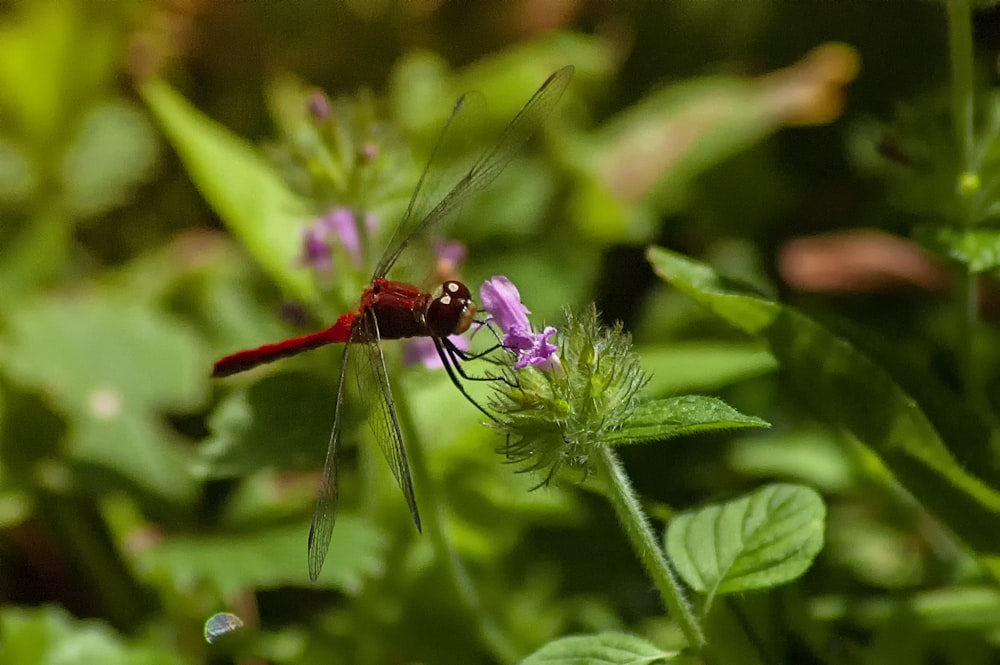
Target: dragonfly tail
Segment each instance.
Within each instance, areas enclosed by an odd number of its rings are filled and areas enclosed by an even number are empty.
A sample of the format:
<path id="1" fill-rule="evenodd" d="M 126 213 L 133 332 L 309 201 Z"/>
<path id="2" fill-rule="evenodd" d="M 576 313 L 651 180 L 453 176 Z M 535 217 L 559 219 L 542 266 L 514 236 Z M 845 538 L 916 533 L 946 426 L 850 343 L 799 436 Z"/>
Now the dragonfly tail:
<path id="1" fill-rule="evenodd" d="M 216 378 L 223 377 L 249 370 L 255 367 L 332 343 L 345 343 L 349 341 L 355 316 L 354 314 L 345 314 L 339 318 L 335 324 L 329 328 L 318 332 L 272 344 L 268 344 L 257 348 L 238 352 L 225 357 L 217 361 L 213 368 L 212 376 Z"/>

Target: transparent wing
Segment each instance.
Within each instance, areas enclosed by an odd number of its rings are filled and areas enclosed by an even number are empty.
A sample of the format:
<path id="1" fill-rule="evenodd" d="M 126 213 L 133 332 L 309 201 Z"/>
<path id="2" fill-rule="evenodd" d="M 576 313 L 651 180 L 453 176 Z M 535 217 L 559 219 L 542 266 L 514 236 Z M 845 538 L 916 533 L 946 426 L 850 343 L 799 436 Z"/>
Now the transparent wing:
<path id="1" fill-rule="evenodd" d="M 438 181 L 439 158 L 453 142 L 462 138 L 460 129 L 465 123 L 473 98 L 468 95 L 460 97 L 442 131 L 407 209 L 376 268 L 373 278 L 385 275 L 412 239 L 425 233 L 428 228 L 439 223 L 458 208 L 469 196 L 484 189 L 497 178 L 519 150 L 537 130 L 559 100 L 573 76 L 574 66 L 566 66 L 552 74 L 506 127 L 496 145 L 476 160 L 468 170 L 437 203 L 424 192 L 425 184 Z"/>
<path id="2" fill-rule="evenodd" d="M 357 344 L 361 354 L 356 361 L 356 375 L 361 400 L 365 407 L 370 428 L 408 505 L 417 530 L 422 530 L 408 463 L 382 353 L 377 319 L 373 311 L 369 309 L 364 314 L 361 337 L 364 341 Z"/>
<path id="3" fill-rule="evenodd" d="M 308 566 L 310 578 L 314 583 L 318 578 L 329 549 L 336 516 L 336 509 L 338 496 L 337 477 L 337 452 L 342 426 L 342 421 L 345 381 L 348 365 L 355 345 L 347 343 L 344 350 L 336 402 L 333 428 L 331 432 L 320 485 L 308 538 Z"/>
<path id="4" fill-rule="evenodd" d="M 406 209 L 382 253 L 374 276 L 386 276 L 395 267 L 421 266 L 425 269 L 433 264 L 432 238 L 413 236 L 416 223 L 426 218 L 432 210 L 460 181 L 479 157 L 476 153 L 476 143 L 483 135 L 483 125 L 488 114 L 485 97 L 477 91 L 462 95 L 455 103 L 439 133 Z M 442 217 L 433 234 L 446 234 L 446 220 Z M 403 247 L 407 249 L 403 264 L 398 263 Z M 399 276 L 411 281 L 414 276 L 407 271 Z"/>

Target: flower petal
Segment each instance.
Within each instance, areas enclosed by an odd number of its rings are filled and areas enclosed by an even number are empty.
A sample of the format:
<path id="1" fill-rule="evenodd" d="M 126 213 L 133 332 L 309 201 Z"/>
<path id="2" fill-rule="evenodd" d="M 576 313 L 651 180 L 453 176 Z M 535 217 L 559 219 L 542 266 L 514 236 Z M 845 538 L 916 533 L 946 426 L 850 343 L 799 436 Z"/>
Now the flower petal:
<path id="1" fill-rule="evenodd" d="M 322 225 L 314 224 L 303 230 L 301 265 L 312 268 L 321 272 L 328 272 L 332 267 L 332 251 L 328 239 L 328 232 Z"/>
<path id="2" fill-rule="evenodd" d="M 353 212 L 346 208 L 336 208 L 319 221 L 327 230 L 334 234 L 346 251 L 352 262 L 356 266 L 360 265 L 361 257 L 361 251 L 358 225 Z"/>
<path id="3" fill-rule="evenodd" d="M 558 351 L 558 347 L 548 340 L 558 331 L 553 327 L 548 326 L 540 333 L 530 333 L 530 335 L 522 335 L 518 340 L 519 346 L 515 347 L 519 356 L 514 366 L 515 370 L 521 369 L 529 365 L 538 367 L 548 366 L 554 354 Z M 507 339 L 505 336 L 505 344 Z"/>
<path id="4" fill-rule="evenodd" d="M 519 291 L 511 281 L 504 276 L 495 276 L 483 283 L 480 292 L 480 300 L 484 309 L 490 313 L 490 320 L 494 321 L 506 335 L 515 328 L 530 333 L 530 324 L 526 315 L 531 312 L 521 302 Z"/>

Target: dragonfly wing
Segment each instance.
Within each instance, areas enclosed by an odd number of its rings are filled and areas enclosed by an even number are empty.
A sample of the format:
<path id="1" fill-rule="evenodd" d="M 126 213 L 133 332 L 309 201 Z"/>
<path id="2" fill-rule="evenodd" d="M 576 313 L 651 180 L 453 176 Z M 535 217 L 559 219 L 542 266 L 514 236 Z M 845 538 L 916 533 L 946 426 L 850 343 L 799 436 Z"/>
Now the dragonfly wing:
<path id="1" fill-rule="evenodd" d="M 468 92 L 458 98 L 442 127 L 401 220 L 397 225 L 380 259 L 373 276 L 385 276 L 394 264 L 404 248 L 408 247 L 414 238 L 414 231 L 440 201 L 458 184 L 478 158 L 472 147 L 474 138 L 482 133 L 478 129 L 487 116 L 486 101 L 479 92 Z"/>
<path id="2" fill-rule="evenodd" d="M 365 407 L 370 428 L 405 498 L 417 529 L 422 530 L 409 467 L 382 352 L 377 318 L 372 310 L 367 310 L 363 315 L 362 328 L 364 341 L 356 345 L 364 351 L 356 364 L 356 374 L 360 396 Z"/>
<path id="3" fill-rule="evenodd" d="M 451 189 L 438 200 L 436 193 L 440 189 L 429 185 L 449 178 L 439 178 L 439 169 L 450 174 L 455 166 L 445 167 L 440 154 L 448 152 L 448 147 L 463 138 L 461 127 L 467 124 L 474 113 L 471 108 L 476 97 L 467 94 L 460 97 L 442 131 L 403 218 L 397 227 L 372 277 L 385 276 L 412 238 L 424 236 L 429 227 L 439 224 L 465 202 L 469 196 L 484 189 L 495 180 L 525 143 L 532 137 L 560 99 L 573 76 L 574 66 L 566 66 L 552 74 L 506 127 L 496 145 L 476 160 L 467 171 L 460 169 L 458 173 L 464 172 Z"/>
<path id="4" fill-rule="evenodd" d="M 308 538 L 308 566 L 310 578 L 314 583 L 318 578 L 329 549 L 336 516 L 336 508 L 338 496 L 337 475 L 337 453 L 342 425 L 342 421 L 345 381 L 348 366 L 354 345 L 349 343 L 345 347 L 343 355 L 338 389 L 337 393 L 333 428 L 330 437 L 320 485 Z"/>

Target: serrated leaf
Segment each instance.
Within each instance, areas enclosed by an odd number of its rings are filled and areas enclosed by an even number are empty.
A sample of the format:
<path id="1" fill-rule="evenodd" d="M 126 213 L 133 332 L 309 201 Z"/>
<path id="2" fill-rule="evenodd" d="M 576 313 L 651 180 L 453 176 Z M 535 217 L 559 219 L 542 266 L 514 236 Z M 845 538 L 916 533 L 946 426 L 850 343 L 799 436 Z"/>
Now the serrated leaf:
<path id="1" fill-rule="evenodd" d="M 744 415 L 717 398 L 689 395 L 645 402 L 638 406 L 622 428 L 607 436 L 605 442 L 610 445 L 634 444 L 661 441 L 680 436 L 712 431 L 759 427 L 770 427 L 769 423 L 757 417 Z"/>
<path id="2" fill-rule="evenodd" d="M 920 225 L 914 231 L 914 238 L 925 247 L 939 256 L 966 266 L 969 272 L 979 274 L 993 270 L 1000 266 L 1000 229 L 986 228 L 962 228 L 938 225 Z"/>
<path id="3" fill-rule="evenodd" d="M 248 589 L 267 589 L 290 585 L 310 586 L 306 560 L 308 523 L 297 522 L 247 533 L 200 536 L 172 536 L 140 555 L 140 565 L 153 574 L 167 576 L 178 589 L 191 589 L 202 583 L 213 584 L 224 596 Z M 338 517 L 332 543 L 321 576 L 315 585 L 338 589 L 346 593 L 357 593 L 366 578 L 379 574 L 384 567 L 385 536 L 368 522 L 341 512 Z"/>
<path id="4" fill-rule="evenodd" d="M 771 484 L 743 497 L 722 504 L 712 505 L 678 515 L 671 521 L 666 536 L 666 551 L 677 572 L 690 587 L 708 596 L 709 602 L 715 595 L 769 588 L 792 581 L 808 569 L 824 542 L 825 507 L 820 496 L 809 487 L 785 484 Z"/>
<path id="5" fill-rule="evenodd" d="M 323 459 L 333 423 L 336 389 L 312 374 L 304 372 L 290 372 L 265 377 L 245 390 L 232 393 L 225 398 L 209 419 L 209 428 L 213 434 L 201 447 L 193 470 L 198 476 L 208 478 L 239 477 L 265 469 L 293 470 L 317 467 Z"/>
<path id="6" fill-rule="evenodd" d="M 523 660 L 521 665 L 642 665 L 669 662 L 676 656 L 676 652 L 667 652 L 638 637 L 618 632 L 607 632 L 594 635 L 585 635 L 565 637 L 549 643 Z"/>
<path id="7" fill-rule="evenodd" d="M 882 460 L 894 476 L 921 504 L 945 523 L 966 544 L 983 555 L 1000 556 L 1000 494 L 995 489 L 998 470 L 992 461 L 989 433 L 969 408 L 944 388 L 927 379 L 909 381 L 905 390 L 887 371 L 849 341 L 789 307 L 785 307 L 722 278 L 708 266 L 660 248 L 651 248 L 647 255 L 658 274 L 728 323 L 764 341 L 781 365 L 784 374 L 822 417 L 848 430 Z M 994 574 L 1000 576 L 1000 559 L 983 559 Z M 882 352 L 883 365 L 891 354 Z M 966 462 L 959 465 L 956 455 Z M 894 367 L 896 375 L 904 375 Z"/>
<path id="8" fill-rule="evenodd" d="M 300 233 L 302 224 L 308 216 L 304 203 L 289 189 L 280 176 L 258 153 L 252 146 L 198 111 L 163 81 L 153 80 L 141 87 L 142 96 L 153 112 L 198 189 L 234 235 L 238 237 L 261 265 L 291 296 L 309 302 L 316 299 L 315 286 L 307 271 L 295 267 L 300 253 Z"/>
<path id="9" fill-rule="evenodd" d="M 20 385 L 43 394 L 69 422 L 68 457 L 81 465 L 97 467 L 164 499 L 183 503 L 192 498 L 195 490 L 183 452 L 174 446 L 160 423 L 162 408 L 191 408 L 204 398 L 205 353 L 200 343 L 186 328 L 148 308 L 94 298 L 61 302 L 43 302 L 17 309 L 10 318 L 8 333 L 0 355 L 0 368 Z"/>
<path id="10" fill-rule="evenodd" d="M 762 345 L 754 343 L 697 341 L 699 342 L 679 342 L 639 348 L 642 367 L 652 377 L 643 392 L 651 395 L 676 394 L 683 391 L 711 391 L 776 370 L 778 366 L 774 356 Z"/>

